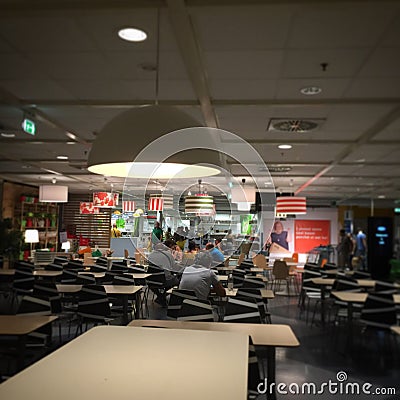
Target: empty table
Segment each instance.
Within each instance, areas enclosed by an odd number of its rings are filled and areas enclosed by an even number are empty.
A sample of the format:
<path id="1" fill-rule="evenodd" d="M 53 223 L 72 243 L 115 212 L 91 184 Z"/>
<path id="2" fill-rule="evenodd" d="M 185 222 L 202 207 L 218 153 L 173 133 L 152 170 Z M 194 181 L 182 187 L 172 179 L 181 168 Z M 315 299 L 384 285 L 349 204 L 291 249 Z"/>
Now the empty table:
<path id="1" fill-rule="evenodd" d="M 132 328 L 113 326 L 104 326 L 94 328 L 0 385 L 0 398 L 10 400 L 49 400 L 94 399 L 98 400 L 123 399 L 203 400 L 216 398 L 234 400 L 246 400 L 247 394 L 248 336 L 242 333 L 146 328 Z M 229 379 L 225 382 L 221 380 L 221 371 Z M 214 358 L 224 349 L 223 357 Z"/>

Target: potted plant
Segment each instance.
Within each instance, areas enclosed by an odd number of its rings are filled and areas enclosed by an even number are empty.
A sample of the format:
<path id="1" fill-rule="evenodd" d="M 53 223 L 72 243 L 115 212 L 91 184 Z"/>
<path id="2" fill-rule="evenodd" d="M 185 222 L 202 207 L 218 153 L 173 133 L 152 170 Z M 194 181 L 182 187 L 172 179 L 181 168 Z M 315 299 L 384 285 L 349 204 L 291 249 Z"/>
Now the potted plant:
<path id="1" fill-rule="evenodd" d="M 3 268 L 7 268 L 12 263 L 19 258 L 22 244 L 22 233 L 18 230 L 12 230 L 12 220 L 8 218 L 9 219 L 0 220 L 0 253 L 3 257 Z"/>

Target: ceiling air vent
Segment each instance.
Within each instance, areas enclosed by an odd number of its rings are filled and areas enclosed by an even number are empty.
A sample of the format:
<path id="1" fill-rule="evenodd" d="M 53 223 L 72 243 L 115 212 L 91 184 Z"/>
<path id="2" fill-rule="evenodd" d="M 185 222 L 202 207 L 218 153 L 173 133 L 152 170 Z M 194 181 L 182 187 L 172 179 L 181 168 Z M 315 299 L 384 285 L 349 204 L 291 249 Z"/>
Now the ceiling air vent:
<path id="1" fill-rule="evenodd" d="M 267 130 L 269 131 L 288 132 L 303 133 L 312 131 L 319 127 L 326 119 L 294 119 L 296 118 L 290 119 L 276 118 L 270 120 L 268 126 Z"/>

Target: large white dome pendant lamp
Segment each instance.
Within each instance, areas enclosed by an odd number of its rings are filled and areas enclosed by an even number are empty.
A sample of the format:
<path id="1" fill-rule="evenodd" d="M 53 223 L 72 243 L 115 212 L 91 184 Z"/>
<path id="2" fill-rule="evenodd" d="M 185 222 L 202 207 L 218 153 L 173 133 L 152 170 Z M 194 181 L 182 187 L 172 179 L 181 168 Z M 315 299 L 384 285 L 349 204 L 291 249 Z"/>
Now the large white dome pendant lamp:
<path id="1" fill-rule="evenodd" d="M 109 176 L 146 178 L 150 176 L 154 179 L 170 179 L 175 177 L 184 178 L 194 178 L 215 175 L 219 173 L 219 169 L 212 166 L 221 166 L 218 152 L 201 149 L 190 149 L 173 153 L 166 160 L 162 160 L 156 146 L 153 152 L 150 145 L 160 137 L 169 133 L 189 128 L 202 126 L 196 120 L 176 107 L 155 105 L 130 109 L 118 115 L 105 125 L 94 142 L 88 158 L 88 168 L 90 172 Z M 133 162 L 146 147 L 145 155 L 141 154 L 138 161 Z M 171 147 L 180 148 L 178 143 L 171 143 Z M 208 165 L 197 165 L 207 163 Z"/>

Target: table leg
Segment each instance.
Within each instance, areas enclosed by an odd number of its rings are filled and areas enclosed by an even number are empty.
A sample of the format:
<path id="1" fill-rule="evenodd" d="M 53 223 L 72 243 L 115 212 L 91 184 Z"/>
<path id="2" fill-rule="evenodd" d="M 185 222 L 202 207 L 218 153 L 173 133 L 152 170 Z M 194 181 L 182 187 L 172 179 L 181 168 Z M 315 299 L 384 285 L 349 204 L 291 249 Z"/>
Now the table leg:
<path id="1" fill-rule="evenodd" d="M 141 291 L 139 291 L 135 293 L 135 319 L 140 319 L 141 305 Z"/>
<path id="2" fill-rule="evenodd" d="M 21 335 L 18 337 L 17 356 L 17 370 L 20 371 L 24 368 L 24 364 L 26 347 L 26 335 Z"/>
<path id="3" fill-rule="evenodd" d="M 267 346 L 267 399 L 271 400 L 275 400 L 276 398 L 275 384 L 276 376 L 276 350 L 274 346 Z M 271 387 L 271 384 L 273 384 L 273 387 Z"/>
<path id="4" fill-rule="evenodd" d="M 354 303 L 350 302 L 348 304 L 348 325 L 349 333 L 347 342 L 350 349 L 352 349 L 353 345 L 353 304 Z"/>
<path id="5" fill-rule="evenodd" d="M 128 320 L 128 297 L 127 295 L 123 295 L 122 297 L 123 301 L 123 325 L 127 325 L 129 321 Z"/>
<path id="6" fill-rule="evenodd" d="M 323 284 L 321 287 L 321 321 L 322 327 L 325 327 L 325 288 Z"/>

